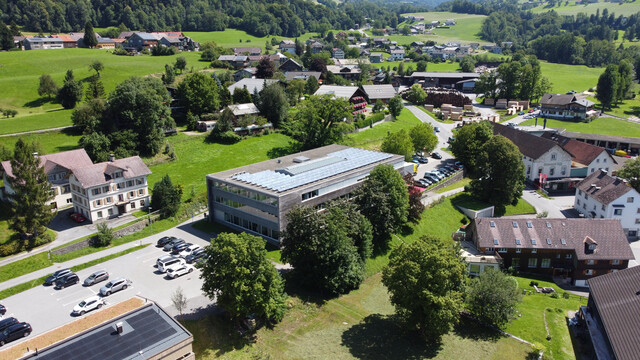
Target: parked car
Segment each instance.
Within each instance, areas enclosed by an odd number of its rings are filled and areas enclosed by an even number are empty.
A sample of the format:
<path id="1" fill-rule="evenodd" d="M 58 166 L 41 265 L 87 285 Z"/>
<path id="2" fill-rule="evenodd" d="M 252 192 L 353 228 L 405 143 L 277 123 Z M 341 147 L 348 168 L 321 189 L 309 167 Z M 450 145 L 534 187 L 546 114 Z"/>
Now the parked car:
<path id="1" fill-rule="evenodd" d="M 85 279 L 83 283 L 84 286 L 90 286 L 103 281 L 108 280 L 109 276 L 108 272 L 105 270 L 101 270 L 95 272 Z"/>
<path id="2" fill-rule="evenodd" d="M 521 116 L 525 114 L 524 112 L 518 112 L 518 115 Z"/>
<path id="3" fill-rule="evenodd" d="M 411 162 L 415 164 L 420 165 L 420 164 L 419 160 L 415 159 L 412 159 Z"/>
<path id="4" fill-rule="evenodd" d="M 62 277 L 55 281 L 55 289 L 62 289 L 72 285 L 74 285 L 80 282 L 80 280 L 77 274 L 73 273 L 70 273 Z"/>
<path id="5" fill-rule="evenodd" d="M 529 108 L 528 113 L 533 113 L 535 111 L 532 107 L 532 109 L 530 109 Z"/>
<path id="6" fill-rule="evenodd" d="M 162 247 L 173 240 L 173 239 L 177 239 L 174 237 L 170 237 L 166 236 L 161 238 L 157 241 L 157 247 Z"/>
<path id="7" fill-rule="evenodd" d="M 73 213 L 70 215 L 71 219 L 72 219 L 78 223 L 82 223 L 82 222 L 86 221 L 86 219 L 82 214 L 78 213 Z"/>
<path id="8" fill-rule="evenodd" d="M 73 308 L 72 315 L 83 315 L 87 312 L 97 309 L 99 309 L 104 305 L 106 305 L 106 301 L 102 298 L 98 296 L 93 296 L 84 300 L 77 305 Z"/>
<path id="9" fill-rule="evenodd" d="M 0 304 L 0 316 L 1 316 L 5 315 L 6 311 L 6 307 Z"/>
<path id="10" fill-rule="evenodd" d="M 423 186 L 427 187 L 433 184 L 434 183 L 430 180 L 426 178 L 424 178 L 417 181 Z"/>
<path id="11" fill-rule="evenodd" d="M 434 127 L 434 131 L 436 132 L 440 132 L 440 131 L 439 127 L 435 126 L 437 127 Z"/>
<path id="12" fill-rule="evenodd" d="M 131 281 L 124 278 L 119 278 L 114 280 L 110 281 L 104 286 L 100 289 L 100 295 L 104 296 L 108 296 L 111 294 L 121 290 L 125 290 L 131 283 Z"/>
<path id="13" fill-rule="evenodd" d="M 167 275 L 168 277 L 173 279 L 178 277 L 192 272 L 194 268 L 190 265 L 184 264 L 176 266 L 175 266 L 167 270 Z"/>
<path id="14" fill-rule="evenodd" d="M 175 238 L 166 244 L 164 246 L 163 250 L 166 251 L 171 251 L 174 245 L 178 244 L 183 243 L 186 241 L 184 240 L 179 238 Z"/>
<path id="15" fill-rule="evenodd" d="M 454 141 L 455 139 L 455 137 L 449 137 L 447 142 L 450 143 Z"/>
<path id="16" fill-rule="evenodd" d="M 31 325 L 25 322 L 22 322 L 11 326 L 3 331 L 0 335 L 0 347 L 7 343 L 29 335 L 32 331 Z"/>
<path id="17" fill-rule="evenodd" d="M 171 253 L 174 255 L 179 255 L 179 253 L 193 244 L 189 243 L 181 243 L 173 246 Z"/>
<path id="18" fill-rule="evenodd" d="M 182 250 L 179 255 L 180 257 L 185 258 L 189 255 L 196 250 L 200 249 L 202 248 L 198 245 L 194 244 L 187 247 L 187 248 Z"/>
<path id="19" fill-rule="evenodd" d="M 19 321 L 14 317 L 10 317 L 5 319 L 0 320 L 0 333 L 2 332 L 9 327 L 15 324 L 19 323 Z"/>
<path id="20" fill-rule="evenodd" d="M 440 177 L 439 179 L 435 174 L 427 173 L 424 176 L 424 178 L 429 180 L 433 183 L 436 183 L 440 181 Z"/>
<path id="21" fill-rule="evenodd" d="M 432 155 L 433 158 L 438 159 L 442 159 L 442 155 L 437 152 L 433 152 Z"/>
<path id="22" fill-rule="evenodd" d="M 206 250 L 202 248 L 201 248 L 194 251 L 190 254 L 185 257 L 186 262 L 189 264 L 193 263 L 204 257 L 206 254 Z"/>
<path id="23" fill-rule="evenodd" d="M 158 271 L 162 273 L 166 272 L 167 270 L 168 269 L 176 265 L 185 263 L 185 260 L 174 256 L 164 256 L 160 258 L 159 258 L 156 263 Z"/>
<path id="24" fill-rule="evenodd" d="M 51 275 L 45 279 L 44 285 L 48 285 L 46 286 L 52 285 L 60 278 L 72 272 L 70 269 L 62 269 L 55 272 Z"/>
<path id="25" fill-rule="evenodd" d="M 418 159 L 419 162 L 424 164 L 428 163 L 428 158 L 422 156 L 421 155 Z"/>
<path id="26" fill-rule="evenodd" d="M 431 171 L 427 173 L 425 173 L 425 177 L 428 173 L 429 176 L 437 179 L 438 181 L 443 179 L 444 177 L 444 175 L 436 171 Z"/>

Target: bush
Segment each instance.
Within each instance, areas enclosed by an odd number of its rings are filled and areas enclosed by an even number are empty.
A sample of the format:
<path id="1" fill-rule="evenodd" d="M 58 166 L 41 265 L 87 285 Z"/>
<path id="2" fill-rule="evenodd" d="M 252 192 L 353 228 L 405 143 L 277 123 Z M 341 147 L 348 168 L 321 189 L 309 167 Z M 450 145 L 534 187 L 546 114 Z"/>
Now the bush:
<path id="1" fill-rule="evenodd" d="M 220 133 L 215 131 L 215 129 L 213 129 L 208 137 L 208 141 L 224 144 L 234 144 L 240 141 L 243 138 L 231 130 L 224 132 Z"/>
<path id="2" fill-rule="evenodd" d="M 96 235 L 92 240 L 92 245 L 96 247 L 104 247 L 110 245 L 115 237 L 112 229 L 108 227 L 106 223 L 102 223 L 97 226 L 98 231 Z"/>
<path id="3" fill-rule="evenodd" d="M 568 294 L 570 293 L 564 292 L 562 296 L 563 296 L 564 299 L 569 299 L 570 295 Z"/>
<path id="4" fill-rule="evenodd" d="M 557 299 L 559 298 L 559 294 L 555 292 L 551 294 L 551 298 Z"/>
<path id="5" fill-rule="evenodd" d="M 11 255 L 40 246 L 44 244 L 52 242 L 54 239 L 50 233 L 45 233 L 32 241 L 26 241 L 20 240 L 17 236 L 0 245 L 0 257 L 8 256 Z"/>
<path id="6" fill-rule="evenodd" d="M 537 286 L 540 284 L 536 281 L 531 281 L 529 285 L 529 286 L 534 287 L 532 286 Z"/>
<path id="7" fill-rule="evenodd" d="M 116 48 L 113 52 L 114 55 L 124 56 L 130 54 L 127 51 L 122 48 Z"/>

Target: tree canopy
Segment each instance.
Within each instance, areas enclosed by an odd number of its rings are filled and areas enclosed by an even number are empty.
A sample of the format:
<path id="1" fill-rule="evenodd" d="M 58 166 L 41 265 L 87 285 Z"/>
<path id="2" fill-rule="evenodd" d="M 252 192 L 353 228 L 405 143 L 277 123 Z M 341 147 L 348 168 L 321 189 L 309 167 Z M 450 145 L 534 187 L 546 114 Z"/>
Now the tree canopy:
<path id="1" fill-rule="evenodd" d="M 83 39 L 85 47 L 94 48 L 98 43 L 98 42 L 93 26 L 90 21 L 87 21 L 84 28 L 84 35 Z"/>
<path id="2" fill-rule="evenodd" d="M 262 114 L 266 117 L 267 121 L 272 123 L 274 127 L 278 127 L 288 118 L 289 103 L 288 98 L 282 86 L 278 82 L 267 86 L 260 92 L 257 106 Z"/>
<path id="3" fill-rule="evenodd" d="M 183 191 L 181 185 L 173 185 L 171 179 L 167 173 L 160 181 L 155 183 L 153 187 L 151 201 L 151 205 L 154 210 L 159 210 L 161 215 L 164 217 L 174 216 L 179 209 L 181 202 L 181 196 Z"/>
<path id="4" fill-rule="evenodd" d="M 214 112 L 220 108 L 219 86 L 215 80 L 207 74 L 198 72 L 196 73 L 188 74 L 178 86 L 176 93 L 176 97 L 180 104 L 185 107 L 185 112 L 190 112 L 195 115 L 200 115 L 204 113 Z"/>
<path id="5" fill-rule="evenodd" d="M 238 323 L 251 315 L 259 320 L 271 323 L 281 321 L 286 311 L 284 284 L 280 275 L 273 265 L 266 257 L 265 241 L 260 237 L 244 233 L 237 234 L 229 233 L 221 233 L 211 241 L 211 245 L 205 247 L 207 256 L 201 267 L 202 291 L 230 315 L 231 319 Z"/>
<path id="6" fill-rule="evenodd" d="M 430 342 L 438 342 L 442 335 L 448 333 L 459 320 L 459 314 L 462 309 L 463 290 L 466 268 L 459 254 L 459 248 L 450 240 L 444 240 L 430 236 L 424 236 L 410 244 L 402 243 L 390 252 L 388 266 L 383 269 L 382 281 L 391 295 L 391 302 L 395 306 L 397 315 L 411 328 L 417 330 L 424 339 Z"/>
<path id="7" fill-rule="evenodd" d="M 466 290 L 465 301 L 469 310 L 481 321 L 497 327 L 502 327 L 510 320 L 514 317 L 517 309 L 517 304 L 520 300 L 520 295 L 517 281 L 513 278 L 504 274 L 503 272 L 489 267 L 477 277 L 470 280 Z"/>
<path id="8" fill-rule="evenodd" d="M 635 159 L 627 161 L 621 169 L 617 171 L 617 176 L 626 179 L 633 188 L 640 192 L 640 157 L 636 157 Z"/>
<path id="9" fill-rule="evenodd" d="M 388 108 L 392 116 L 397 117 L 401 114 L 403 107 L 404 107 L 402 98 L 398 95 L 397 95 L 390 99 L 388 104 Z"/>
<path id="10" fill-rule="evenodd" d="M 68 70 L 62 87 L 59 90 L 57 94 L 58 100 L 62 105 L 66 109 L 71 109 L 75 107 L 77 103 L 81 101 L 83 96 L 83 88 L 81 83 L 75 80 L 73 74 L 72 70 Z"/>
<path id="11" fill-rule="evenodd" d="M 409 130 L 409 135 L 415 152 L 425 152 L 429 153 L 434 150 L 438 143 L 438 137 L 434 133 L 434 128 L 428 123 L 422 123 L 414 127 Z"/>
<path id="12" fill-rule="evenodd" d="M 412 139 L 409 134 L 404 128 L 396 132 L 388 134 L 383 141 L 381 145 L 381 151 L 385 152 L 404 156 L 406 161 L 410 161 L 414 150 L 414 144 L 412 143 Z"/>
<path id="13" fill-rule="evenodd" d="M 299 104 L 297 113 L 290 127 L 291 137 L 300 143 L 302 150 L 311 149 L 339 142 L 342 138 L 345 132 L 351 129 L 349 124 L 352 119 L 352 106 L 346 99 L 334 98 L 330 95 L 312 96 Z"/>
<path id="14" fill-rule="evenodd" d="M 478 171 L 478 166 L 480 151 L 482 147 L 493 135 L 493 130 L 489 122 L 481 122 L 479 123 L 471 123 L 466 125 L 459 129 L 454 138 L 450 143 L 452 153 L 466 168 L 468 173 L 473 177 Z"/>

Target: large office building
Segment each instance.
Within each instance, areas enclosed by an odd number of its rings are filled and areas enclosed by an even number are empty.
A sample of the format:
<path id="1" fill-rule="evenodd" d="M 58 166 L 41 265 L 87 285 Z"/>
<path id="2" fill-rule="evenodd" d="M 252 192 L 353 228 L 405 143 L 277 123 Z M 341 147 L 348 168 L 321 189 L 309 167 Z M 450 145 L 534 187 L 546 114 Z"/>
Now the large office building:
<path id="1" fill-rule="evenodd" d="M 286 226 L 286 212 L 298 205 L 320 207 L 328 201 L 349 196 L 369 174 L 372 169 L 381 164 L 390 164 L 400 171 L 404 166 L 404 156 L 354 148 L 335 144 L 287 156 L 208 175 L 207 180 L 208 203 L 210 212 L 209 219 L 234 229 L 262 236 L 268 241 L 275 244 L 280 244 L 280 235 Z"/>

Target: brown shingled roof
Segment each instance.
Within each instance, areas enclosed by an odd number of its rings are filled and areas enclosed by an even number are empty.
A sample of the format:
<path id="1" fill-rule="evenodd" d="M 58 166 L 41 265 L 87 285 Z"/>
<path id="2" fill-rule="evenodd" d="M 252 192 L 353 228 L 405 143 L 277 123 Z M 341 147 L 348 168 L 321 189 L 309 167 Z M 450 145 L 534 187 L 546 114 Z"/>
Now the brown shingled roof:
<path id="1" fill-rule="evenodd" d="M 602 153 L 607 151 L 603 148 L 573 139 L 551 132 L 546 132 L 541 135 L 541 137 L 554 141 L 572 155 L 572 161 L 584 165 L 588 165 Z M 609 155 L 612 161 L 615 163 L 617 162 Z"/>
<path id="2" fill-rule="evenodd" d="M 617 272 L 595 277 L 589 280 L 590 294 L 596 307 L 615 356 L 619 360 L 626 360 L 637 359 L 640 352 L 640 343 L 637 338 L 640 333 L 640 265 Z"/>
<path id="3" fill-rule="evenodd" d="M 522 154 L 533 159 L 537 159 L 543 155 L 555 146 L 559 146 L 554 141 L 536 136 L 524 131 L 521 131 L 511 127 L 495 123 L 492 122 L 494 135 L 501 135 L 507 138 L 517 146 Z"/>
<path id="4" fill-rule="evenodd" d="M 52 154 L 44 155 L 39 155 L 40 161 L 46 172 L 50 171 L 52 169 L 57 165 L 70 170 L 78 168 L 92 165 L 92 162 L 88 155 L 84 149 L 78 149 L 74 150 Z M 1 164 L 3 171 L 10 177 L 14 177 L 11 166 L 10 161 L 3 161 Z"/>
<path id="5" fill-rule="evenodd" d="M 119 169 L 123 169 L 123 177 L 126 179 L 152 174 L 149 169 L 139 156 L 134 156 L 128 158 L 118 159 L 112 162 L 104 162 L 73 170 L 74 175 L 84 188 L 87 188 L 112 182 L 110 174 Z"/>
<path id="6" fill-rule="evenodd" d="M 540 104 L 545 105 L 566 105 L 576 100 L 576 96 L 569 94 L 555 94 L 545 93 L 540 100 Z"/>
<path id="7" fill-rule="evenodd" d="M 622 260 L 635 259 L 619 220 L 609 219 L 539 219 L 535 218 L 527 219 L 476 218 L 472 226 L 476 229 L 476 242 L 478 247 L 540 249 L 574 249 L 578 260 L 595 259 L 611 260 L 615 259 Z M 588 236 L 598 244 L 595 252 L 591 253 L 585 252 L 585 240 Z M 516 245 L 516 239 L 521 240 L 521 245 Z M 494 244 L 494 240 L 498 240 L 498 244 Z M 566 244 L 561 244 L 563 238 Z M 532 239 L 537 242 L 534 246 Z M 550 245 L 546 239 L 550 239 Z M 517 227 L 512 226 L 515 222 Z"/>
<path id="8" fill-rule="evenodd" d="M 602 170 L 598 170 L 588 176 L 578 184 L 576 187 L 590 196 L 600 203 L 606 205 L 607 205 L 634 189 L 621 179 L 612 177 Z"/>

